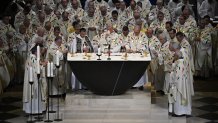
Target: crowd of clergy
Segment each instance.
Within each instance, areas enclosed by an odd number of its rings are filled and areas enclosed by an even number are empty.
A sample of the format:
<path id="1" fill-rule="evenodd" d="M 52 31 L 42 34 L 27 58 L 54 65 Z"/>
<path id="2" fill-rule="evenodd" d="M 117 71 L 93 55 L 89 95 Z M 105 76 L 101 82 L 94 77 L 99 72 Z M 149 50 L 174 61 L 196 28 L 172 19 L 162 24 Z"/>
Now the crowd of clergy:
<path id="1" fill-rule="evenodd" d="M 5 13 L 0 21 L 0 94 L 10 84 L 23 84 L 23 109 L 26 113 L 30 113 L 30 105 L 31 99 L 33 104 L 33 113 L 38 113 L 38 106 L 40 106 L 40 113 L 46 110 L 46 100 L 48 96 L 57 95 L 63 96 L 68 88 L 75 90 L 86 88 L 76 79 L 66 60 L 67 53 L 97 52 L 99 46 L 102 53 L 108 52 L 106 47 L 110 45 L 112 53 L 126 52 L 129 53 L 140 53 L 146 51 L 150 53 L 151 61 L 143 77 L 134 87 L 142 88 L 146 82 L 151 82 L 155 89 L 164 94 L 168 94 L 169 104 L 169 112 L 175 115 L 191 115 L 191 98 L 194 94 L 193 83 L 193 76 L 203 77 L 205 78 L 210 77 L 213 69 L 213 64 L 212 59 L 217 56 L 212 55 L 212 41 L 211 37 L 212 33 L 217 31 L 217 27 L 211 24 L 210 18 L 214 18 L 216 9 L 217 1 L 213 0 L 205 0 L 199 4 L 197 16 L 194 12 L 189 0 L 170 0 L 167 4 L 162 0 L 157 0 L 156 5 L 151 5 L 150 0 L 131 0 L 128 7 L 124 1 L 120 0 L 110 0 L 106 2 L 103 0 L 86 0 L 84 8 L 81 4 L 80 0 L 19 0 L 23 3 L 23 7 L 17 4 L 19 9 L 16 13 L 15 17 L 10 16 L 9 14 Z M 47 94 L 48 85 L 46 71 L 47 63 L 56 63 L 57 55 L 60 62 L 59 67 L 53 67 L 54 77 L 50 85 L 51 92 Z M 31 78 L 33 82 L 32 91 L 29 83 Z M 14 23 L 10 23 L 13 17 Z M 32 71 L 32 77 L 28 74 Z M 38 74 L 38 66 L 40 71 Z"/>

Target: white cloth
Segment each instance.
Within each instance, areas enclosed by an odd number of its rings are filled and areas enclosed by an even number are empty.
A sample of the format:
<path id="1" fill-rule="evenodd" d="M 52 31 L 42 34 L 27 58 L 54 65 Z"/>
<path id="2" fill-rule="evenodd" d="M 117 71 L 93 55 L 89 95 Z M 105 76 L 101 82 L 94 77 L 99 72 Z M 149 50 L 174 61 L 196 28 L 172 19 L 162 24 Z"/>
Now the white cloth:
<path id="1" fill-rule="evenodd" d="M 147 70 L 146 70 L 142 77 L 140 79 L 133 87 L 137 87 L 144 86 L 147 81 L 148 83 L 148 79 Z"/>

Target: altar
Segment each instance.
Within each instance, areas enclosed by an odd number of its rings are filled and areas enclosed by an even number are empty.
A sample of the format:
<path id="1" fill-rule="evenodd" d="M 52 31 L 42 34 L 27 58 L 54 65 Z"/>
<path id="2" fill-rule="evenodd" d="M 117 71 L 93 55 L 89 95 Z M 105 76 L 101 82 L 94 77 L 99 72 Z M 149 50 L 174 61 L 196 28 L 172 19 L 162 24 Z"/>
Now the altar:
<path id="1" fill-rule="evenodd" d="M 149 54 L 133 53 L 112 53 L 110 57 L 110 60 L 108 60 L 108 54 L 103 54 L 100 58 L 102 60 L 96 60 L 100 57 L 93 53 L 80 53 L 74 54 L 68 53 L 67 56 L 67 60 L 73 72 L 78 80 L 91 91 L 96 94 L 105 95 L 116 95 L 123 94 L 135 84 L 139 81 L 139 80 L 144 74 L 148 65 L 149 65 L 151 58 Z"/>

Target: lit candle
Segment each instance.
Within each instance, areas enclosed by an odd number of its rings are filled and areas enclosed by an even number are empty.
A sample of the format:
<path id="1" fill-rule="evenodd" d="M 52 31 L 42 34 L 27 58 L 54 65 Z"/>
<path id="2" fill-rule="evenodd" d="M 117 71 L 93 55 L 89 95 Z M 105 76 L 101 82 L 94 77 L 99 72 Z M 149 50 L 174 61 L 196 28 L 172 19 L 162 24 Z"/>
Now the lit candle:
<path id="1" fill-rule="evenodd" d="M 59 66 L 59 50 L 57 50 L 56 55 L 56 65 Z"/>
<path id="2" fill-rule="evenodd" d="M 50 64 L 51 64 L 48 60 L 47 67 L 47 77 L 51 77 L 51 73 Z"/>
<path id="3" fill-rule="evenodd" d="M 37 74 L 40 74 L 40 60 L 37 60 L 37 69 L 36 67 L 37 71 Z"/>
<path id="4" fill-rule="evenodd" d="M 38 44 L 37 49 L 37 60 L 40 60 L 40 46 Z"/>
<path id="5" fill-rule="evenodd" d="M 50 64 L 50 76 L 53 77 L 54 77 L 54 75 L 53 71 L 54 65 L 52 61 Z"/>
<path id="6" fill-rule="evenodd" d="M 98 53 L 97 51 L 98 55 L 101 55 L 101 49 L 99 45 L 98 49 Z"/>
<path id="7" fill-rule="evenodd" d="M 33 82 L 33 71 L 32 67 L 29 67 L 29 82 Z"/>

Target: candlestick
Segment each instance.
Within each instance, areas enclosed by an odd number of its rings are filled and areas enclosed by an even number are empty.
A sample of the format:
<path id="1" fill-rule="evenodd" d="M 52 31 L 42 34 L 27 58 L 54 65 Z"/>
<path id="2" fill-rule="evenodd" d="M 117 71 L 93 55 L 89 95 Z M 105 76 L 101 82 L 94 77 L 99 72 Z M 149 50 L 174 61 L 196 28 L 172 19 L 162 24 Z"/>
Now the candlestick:
<path id="1" fill-rule="evenodd" d="M 59 66 L 59 50 L 57 50 L 56 55 L 56 66 Z"/>
<path id="2" fill-rule="evenodd" d="M 54 77 L 54 72 L 53 71 L 54 65 L 52 61 L 50 64 L 50 76 L 53 77 Z"/>
<path id="3" fill-rule="evenodd" d="M 29 68 L 29 82 L 33 82 L 33 70 L 31 66 Z"/>
<path id="4" fill-rule="evenodd" d="M 40 46 L 38 44 L 37 49 L 37 60 L 40 60 Z"/>
<path id="5" fill-rule="evenodd" d="M 50 64 L 51 64 L 48 60 L 47 67 L 47 77 L 51 77 L 51 69 L 50 66 L 51 68 Z"/>
<path id="6" fill-rule="evenodd" d="M 40 60 L 37 60 L 37 74 L 40 74 Z"/>

